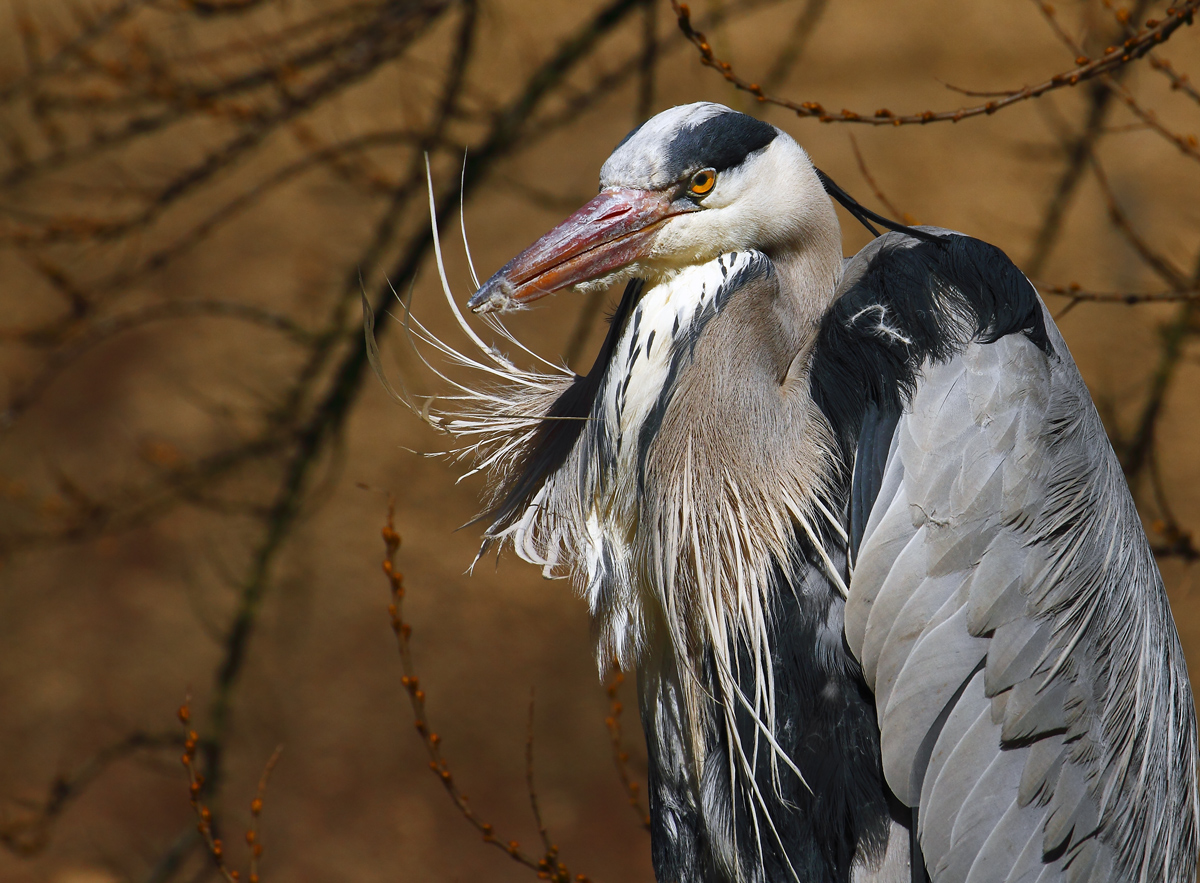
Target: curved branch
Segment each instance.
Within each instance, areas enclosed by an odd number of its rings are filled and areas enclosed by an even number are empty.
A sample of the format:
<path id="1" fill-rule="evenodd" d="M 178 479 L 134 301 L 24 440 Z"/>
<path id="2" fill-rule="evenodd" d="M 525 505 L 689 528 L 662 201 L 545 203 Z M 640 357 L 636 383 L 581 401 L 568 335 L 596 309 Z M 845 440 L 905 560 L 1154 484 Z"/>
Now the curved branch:
<path id="1" fill-rule="evenodd" d="M 1191 24 L 1200 5 L 1200 0 L 1190 0 L 1171 10 L 1164 21 L 1147 21 L 1147 27 L 1118 47 L 1112 47 L 1096 60 L 1079 55 L 1075 69 L 1057 74 L 1039 84 L 1009 91 L 984 104 L 948 110 L 898 114 L 883 108 L 868 114 L 847 109 L 832 113 L 816 101 L 797 102 L 768 94 L 759 84 L 746 80 L 734 72 L 731 64 L 716 57 L 704 34 L 692 27 L 688 5 L 671 0 L 682 32 L 699 50 L 702 64 L 713 68 L 738 89 L 754 95 L 758 101 L 789 109 L 802 118 L 815 118 L 824 123 L 841 122 L 881 126 L 954 122 L 973 117 L 992 114 L 1007 107 L 1061 88 L 1074 86 L 1112 72 L 1146 55 L 1154 47 L 1163 43 L 1182 26 Z"/>
<path id="2" fill-rule="evenodd" d="M 0 825 L 0 845 L 21 856 L 27 857 L 37 854 L 47 845 L 53 824 L 71 804 L 82 795 L 89 785 L 114 763 L 138 752 L 148 750 L 174 749 L 183 744 L 183 737 L 172 734 L 152 734 L 138 730 L 130 733 L 120 740 L 102 749 L 70 773 L 56 776 L 50 784 L 45 799 L 31 808 L 27 816 Z"/>

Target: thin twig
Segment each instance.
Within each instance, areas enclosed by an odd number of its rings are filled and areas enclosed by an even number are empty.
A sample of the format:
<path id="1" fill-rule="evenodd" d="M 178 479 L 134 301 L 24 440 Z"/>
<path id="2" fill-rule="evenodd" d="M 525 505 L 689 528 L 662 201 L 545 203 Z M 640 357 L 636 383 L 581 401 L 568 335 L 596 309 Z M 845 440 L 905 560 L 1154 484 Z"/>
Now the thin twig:
<path id="1" fill-rule="evenodd" d="M 1170 81 L 1172 91 L 1178 91 L 1185 95 L 1195 102 L 1200 104 L 1200 92 L 1191 83 L 1187 75 L 1177 73 L 1170 61 L 1162 58 L 1156 53 L 1149 53 L 1148 62 L 1151 68 L 1161 73 Z M 1114 6 L 1111 0 L 1101 0 L 1104 6 L 1112 11 L 1117 22 L 1124 30 L 1127 38 L 1134 35 L 1136 31 L 1132 25 L 1130 12 L 1123 8 Z"/>
<path id="2" fill-rule="evenodd" d="M 534 779 L 534 712 L 535 706 L 534 691 L 531 687 L 528 717 L 526 748 L 526 784 L 532 812 L 547 859 L 552 855 L 557 855 L 558 850 L 551 840 L 540 811 Z"/>
<path id="3" fill-rule="evenodd" d="M 1116 95 L 1121 102 L 1150 129 L 1158 134 L 1172 144 L 1186 157 L 1200 161 L 1200 140 L 1195 135 L 1178 132 L 1163 124 L 1155 111 L 1144 108 L 1127 88 L 1120 84 L 1109 80 L 1105 83 Z"/>
<path id="4" fill-rule="evenodd" d="M 1156 55 L 1152 54 L 1148 62 L 1152 69 L 1160 72 L 1171 81 L 1171 89 L 1185 95 L 1195 103 L 1200 104 L 1200 92 L 1192 83 L 1188 75 L 1176 72 L 1171 62 Z"/>
<path id="5" fill-rule="evenodd" d="M 607 692 L 610 702 L 610 711 L 605 721 L 610 735 L 610 741 L 618 774 L 629 803 L 638 819 L 640 825 L 647 831 L 651 831 L 651 820 L 648 812 L 642 804 L 640 785 L 634 779 L 628 767 L 629 756 L 623 745 L 620 719 L 624 708 L 619 697 L 619 690 L 624 681 L 624 674 L 619 667 L 614 667 L 614 674 L 607 688 Z"/>
<path id="6" fill-rule="evenodd" d="M 394 526 L 394 498 L 389 498 L 387 522 L 381 532 L 386 547 L 382 568 L 389 581 L 391 597 L 388 611 L 400 658 L 403 672 L 401 683 L 408 695 L 415 721 L 415 726 L 429 757 L 429 765 L 462 817 L 480 833 L 484 842 L 504 852 L 516 862 L 557 883 L 587 883 L 588 878 L 581 874 L 571 875 L 569 870 L 558 858 L 558 850 L 552 843 L 541 819 L 532 780 L 532 703 L 529 735 L 526 752 L 529 795 L 545 851 L 540 858 L 523 850 L 519 841 L 499 838 L 492 823 L 487 822 L 469 805 L 467 797 L 458 786 L 442 751 L 442 737 L 430 726 L 426 705 L 426 696 L 415 670 L 411 650 L 412 627 L 403 617 L 403 602 L 405 595 L 404 578 L 394 562 L 402 541 Z"/>
<path id="7" fill-rule="evenodd" d="M 1120 205 L 1116 198 L 1103 167 L 1095 155 L 1091 154 L 1089 158 L 1091 168 L 1105 200 L 1110 220 L 1113 225 L 1134 249 L 1145 264 L 1175 290 L 1186 290 L 1196 287 L 1195 282 L 1169 259 L 1148 243 L 1136 229 Z"/>
<path id="8" fill-rule="evenodd" d="M 901 212 L 887 197 L 877 183 L 867 166 L 858 145 L 857 140 L 851 132 L 849 135 L 852 148 L 860 172 L 875 196 L 891 215 L 896 220 L 910 226 L 916 225 L 916 220 L 912 216 Z"/>
<path id="9" fill-rule="evenodd" d="M 1185 340 L 1190 334 L 1193 317 L 1200 312 L 1200 301 L 1193 300 L 1182 304 L 1176 317 L 1161 329 L 1162 347 L 1158 363 L 1151 378 L 1149 391 L 1132 434 L 1118 449 L 1122 466 L 1127 477 L 1132 478 L 1142 470 L 1150 457 L 1168 392 L 1183 354 Z"/>
<path id="10" fill-rule="evenodd" d="M 1123 66 L 1101 82 L 1093 83 L 1088 94 L 1087 116 L 1081 131 L 1076 135 L 1063 135 L 1063 144 L 1066 160 L 1033 241 L 1033 252 L 1023 266 L 1031 276 L 1041 273 L 1062 231 L 1063 220 L 1087 168 L 1087 162 L 1099 140 L 1107 129 L 1106 122 L 1111 109 L 1114 92 L 1108 86 L 1116 84 L 1127 74 L 1129 68 Z M 1053 6 L 1034 0 L 1035 5 L 1050 28 L 1069 51 L 1078 57 L 1083 55 L 1083 49 L 1060 24 Z M 1134 10 L 1128 14 L 1127 22 L 1140 21 L 1149 0 L 1138 0 Z"/>
<path id="11" fill-rule="evenodd" d="M 240 872 L 230 867 L 224 845 L 218 833 L 218 823 L 211 809 L 204 801 L 206 791 L 204 775 L 197 770 L 195 760 L 200 738 L 196 731 L 188 729 L 186 737 L 182 762 L 188 777 L 189 801 L 198 821 L 197 829 L 219 874 L 229 883 L 240 883 Z M 259 862 L 263 852 L 260 828 L 260 820 L 269 779 L 281 756 L 283 746 L 278 746 L 267 761 L 260 776 L 255 796 L 250 805 L 252 823 L 244 835 L 250 853 L 247 883 L 259 883 Z M 186 729 L 191 721 L 190 698 L 179 708 L 178 716 Z"/>
<path id="12" fill-rule="evenodd" d="M 1152 445 L 1148 457 L 1148 472 L 1155 503 L 1161 513 L 1161 518 L 1155 520 L 1151 525 L 1152 529 L 1165 539 L 1163 545 L 1154 547 L 1155 555 L 1161 557 L 1179 557 L 1190 563 L 1200 560 L 1200 552 L 1194 544 L 1192 533 L 1181 526 L 1169 502 L 1160 471 L 1157 448 Z"/>

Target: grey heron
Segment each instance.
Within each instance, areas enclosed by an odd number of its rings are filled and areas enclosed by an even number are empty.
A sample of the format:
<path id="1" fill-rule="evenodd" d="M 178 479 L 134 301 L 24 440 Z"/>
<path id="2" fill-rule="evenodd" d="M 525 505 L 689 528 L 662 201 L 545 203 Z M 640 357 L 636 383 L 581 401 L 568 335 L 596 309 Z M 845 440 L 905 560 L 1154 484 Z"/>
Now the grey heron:
<path id="1" fill-rule="evenodd" d="M 1198 818 L 1196 723 L 1186 667 L 1159 572 L 1104 428 L 1060 334 L 1034 288 L 998 248 L 939 228 L 893 228 L 846 260 L 831 194 L 867 224 L 870 214 L 825 178 L 786 132 L 717 104 L 699 103 L 667 110 L 632 131 L 604 162 L 598 196 L 488 279 L 469 301 L 478 313 L 504 312 L 560 289 L 626 284 L 595 364 L 587 374 L 521 369 L 470 332 L 487 357 L 475 362 L 503 383 L 463 389 L 450 411 L 423 410 L 494 478 L 484 543 L 507 543 L 550 575 L 573 576 L 593 615 L 598 662 L 635 670 L 648 753 L 653 863 L 659 881 L 914 880 L 956 881 L 1187 881 L 1196 875 Z"/>

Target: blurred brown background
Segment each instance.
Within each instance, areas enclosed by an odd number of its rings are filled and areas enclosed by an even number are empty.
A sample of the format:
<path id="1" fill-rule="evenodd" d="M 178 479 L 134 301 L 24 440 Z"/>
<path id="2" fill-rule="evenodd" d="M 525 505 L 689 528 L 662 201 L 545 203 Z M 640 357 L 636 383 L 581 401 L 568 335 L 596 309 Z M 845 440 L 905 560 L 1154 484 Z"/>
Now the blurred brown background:
<path id="1" fill-rule="evenodd" d="M 262 824 L 264 880 L 522 880 L 533 876 L 469 828 L 430 771 L 403 688 L 381 565 L 388 492 L 394 493 L 415 665 L 455 780 L 499 836 L 541 854 L 524 779 L 530 688 L 534 689 L 535 778 L 543 818 L 570 869 L 602 881 L 650 880 L 648 842 L 616 776 L 584 607 L 569 590 L 509 556 L 467 575 L 479 529 L 455 530 L 477 511 L 480 482 L 453 483 L 463 467 L 414 455 L 447 444 L 389 398 L 362 357 L 360 294 L 385 305 L 389 279 L 431 328 L 460 344 L 431 265 L 422 150 L 430 152 L 451 282 L 461 301 L 471 292 L 457 224 L 461 172 L 467 235 L 484 276 L 594 193 L 599 164 L 639 119 L 674 104 L 709 98 L 758 114 L 793 133 L 825 171 L 869 206 L 970 233 L 999 245 L 1047 290 L 1077 285 L 1097 300 L 1049 297 L 1126 466 L 1163 569 L 1186 651 L 1200 664 L 1191 526 L 1200 525 L 1197 268 L 1200 235 L 1200 97 L 1183 74 L 1200 69 L 1200 31 L 1185 26 L 1150 57 L 1079 85 L 958 123 L 874 127 L 804 119 L 733 90 L 681 36 L 667 0 L 548 3 L 525 0 L 3 0 L 0 4 L 0 839 L 0 878 L 61 883 L 201 879 L 212 874 L 188 799 L 176 710 L 189 690 L 210 791 L 233 868 L 247 869 L 243 836 L 260 772 L 277 744 L 286 746 L 268 790 Z M 776 95 L 865 113 L 953 109 L 987 101 L 951 90 L 1005 91 L 1040 82 L 1127 38 L 1123 27 L 1165 16 L 1164 4 L 1071 0 L 1050 11 L 1030 1 L 696 0 L 691 13 L 719 56 Z M 599 341 L 603 303 L 565 293 L 509 323 L 536 351 L 583 369 Z M 416 392 L 448 391 L 413 355 L 394 319 L 380 317 L 385 366 Z M 624 686 L 631 771 L 642 770 L 632 684 Z M 843 215 L 847 252 L 865 243 L 865 234 Z"/>

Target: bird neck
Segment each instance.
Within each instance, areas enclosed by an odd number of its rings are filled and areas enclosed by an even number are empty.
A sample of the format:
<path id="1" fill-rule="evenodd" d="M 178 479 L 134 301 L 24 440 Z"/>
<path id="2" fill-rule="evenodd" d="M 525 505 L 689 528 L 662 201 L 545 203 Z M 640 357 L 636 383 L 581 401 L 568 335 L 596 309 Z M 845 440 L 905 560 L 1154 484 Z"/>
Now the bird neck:
<path id="1" fill-rule="evenodd" d="M 764 251 L 772 262 L 779 278 L 781 290 L 793 301 L 797 336 L 808 342 L 833 301 L 842 276 L 843 261 L 841 251 L 840 231 L 835 218 L 831 230 L 823 230 L 798 242 L 790 242 L 781 247 Z"/>

